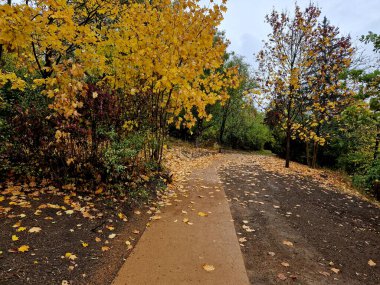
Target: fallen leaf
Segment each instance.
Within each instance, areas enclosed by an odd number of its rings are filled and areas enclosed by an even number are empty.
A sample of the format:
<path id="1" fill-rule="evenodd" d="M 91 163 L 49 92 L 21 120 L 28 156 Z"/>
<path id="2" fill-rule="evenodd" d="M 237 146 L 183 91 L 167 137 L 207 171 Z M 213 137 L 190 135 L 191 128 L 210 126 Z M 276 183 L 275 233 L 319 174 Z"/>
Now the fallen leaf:
<path id="1" fill-rule="evenodd" d="M 116 234 L 110 234 L 108 237 L 111 239 L 115 238 L 116 236 Z"/>
<path id="2" fill-rule="evenodd" d="M 289 246 L 289 247 L 293 247 L 293 243 L 289 241 L 285 241 L 287 240 L 283 241 L 283 244 Z"/>
<path id="3" fill-rule="evenodd" d="M 277 275 L 278 279 L 279 279 L 283 281 L 287 279 L 287 277 L 282 273 L 280 273 Z"/>
<path id="4" fill-rule="evenodd" d="M 271 257 L 275 256 L 275 253 L 274 252 L 268 252 L 268 255 L 273 256 Z"/>
<path id="5" fill-rule="evenodd" d="M 285 267 L 289 267 L 290 266 L 289 263 L 285 262 L 282 262 L 281 265 Z"/>
<path id="6" fill-rule="evenodd" d="M 239 242 L 242 243 L 247 241 L 248 240 L 244 237 L 240 238 L 239 237 Z"/>
<path id="7" fill-rule="evenodd" d="M 372 267 L 376 266 L 376 264 L 371 258 L 368 262 L 368 265 Z"/>
<path id="8" fill-rule="evenodd" d="M 183 221 L 184 223 L 188 223 L 189 221 L 189 219 L 188 218 L 184 218 Z"/>
<path id="9" fill-rule="evenodd" d="M 110 248 L 108 246 L 105 246 L 101 247 L 101 249 L 104 253 L 104 251 L 108 251 Z"/>
<path id="10" fill-rule="evenodd" d="M 127 217 L 122 213 L 118 213 L 118 217 L 123 220 L 126 221 L 127 219 Z"/>
<path id="11" fill-rule="evenodd" d="M 133 230 L 134 235 L 135 234 L 139 234 L 141 232 L 138 230 Z"/>
<path id="12" fill-rule="evenodd" d="M 98 237 L 96 237 L 95 240 L 96 242 L 100 242 L 102 240 Z"/>
<path id="13" fill-rule="evenodd" d="M 72 210 L 66 210 L 65 213 L 69 215 L 73 214 L 75 212 Z"/>
<path id="14" fill-rule="evenodd" d="M 25 252 L 29 251 L 29 246 L 27 245 L 23 245 L 19 247 L 18 250 L 20 252 Z"/>
<path id="15" fill-rule="evenodd" d="M 133 247 L 130 241 L 126 241 L 125 243 L 126 243 L 128 251 L 129 250 L 133 248 Z"/>
<path id="16" fill-rule="evenodd" d="M 247 232 L 255 232 L 255 230 L 250 228 L 249 226 L 243 225 L 242 228 Z"/>
<path id="17" fill-rule="evenodd" d="M 206 213 L 202 212 L 198 212 L 198 216 L 202 217 L 206 217 L 209 215 Z"/>
<path id="18" fill-rule="evenodd" d="M 216 270 L 214 269 L 216 268 L 212 265 L 208 264 L 203 264 L 202 268 L 206 271 L 209 272 Z"/>
<path id="19" fill-rule="evenodd" d="M 65 252 L 65 257 L 71 260 L 73 260 L 77 259 L 77 256 L 76 255 L 69 252 L 67 252 L 66 254 Z"/>
<path id="20" fill-rule="evenodd" d="M 19 232 L 27 230 L 26 229 L 26 227 L 19 227 L 16 231 Z"/>
<path id="21" fill-rule="evenodd" d="M 340 269 L 335 268 L 331 268 L 331 272 L 332 271 L 337 274 L 340 272 Z"/>
<path id="22" fill-rule="evenodd" d="M 106 227 L 108 230 L 113 231 L 115 228 L 112 226 L 106 226 Z"/>
<path id="23" fill-rule="evenodd" d="M 81 243 L 83 247 L 88 247 L 89 244 L 85 242 L 82 241 Z"/>
<path id="24" fill-rule="evenodd" d="M 95 192 L 95 194 L 101 194 L 103 192 L 103 188 L 101 187 L 99 187 Z"/>
<path id="25" fill-rule="evenodd" d="M 42 230 L 41 229 L 40 227 L 34 227 L 30 228 L 28 232 L 31 233 L 38 233 Z"/>
<path id="26" fill-rule="evenodd" d="M 20 239 L 15 235 L 12 235 L 12 241 L 16 241 Z"/>

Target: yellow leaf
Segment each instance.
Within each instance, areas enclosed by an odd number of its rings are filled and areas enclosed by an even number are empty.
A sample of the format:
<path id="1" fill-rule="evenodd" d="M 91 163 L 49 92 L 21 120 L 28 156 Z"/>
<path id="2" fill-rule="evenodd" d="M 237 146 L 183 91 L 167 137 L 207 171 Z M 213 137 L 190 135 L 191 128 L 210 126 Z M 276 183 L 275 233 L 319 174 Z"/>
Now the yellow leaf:
<path id="1" fill-rule="evenodd" d="M 18 250 L 20 252 L 25 252 L 29 251 L 29 246 L 27 245 L 23 245 L 19 247 Z"/>
<path id="2" fill-rule="evenodd" d="M 107 246 L 104 246 L 100 249 L 104 252 L 105 251 L 108 251 L 110 248 Z"/>
<path id="3" fill-rule="evenodd" d="M 89 244 L 84 242 L 81 242 L 82 246 L 84 247 L 88 247 Z"/>
<path id="4" fill-rule="evenodd" d="M 133 247 L 130 241 L 126 241 L 125 244 L 127 245 L 127 249 L 129 250 L 133 248 Z"/>
<path id="5" fill-rule="evenodd" d="M 15 235 L 12 235 L 12 241 L 16 241 L 20 239 Z"/>
<path id="6" fill-rule="evenodd" d="M 150 218 L 153 220 L 157 220 L 161 219 L 161 216 L 157 215 L 155 215 Z"/>
<path id="7" fill-rule="evenodd" d="M 214 269 L 216 268 L 212 265 L 208 264 L 203 264 L 202 268 L 206 271 L 209 272 L 216 270 Z"/>
<path id="8" fill-rule="evenodd" d="M 0 196 L 0 202 L 5 200 L 5 197 L 4 196 Z"/>
<path id="9" fill-rule="evenodd" d="M 198 216 L 202 217 L 206 217 L 209 215 L 206 213 L 202 212 L 198 212 Z"/>
<path id="10" fill-rule="evenodd" d="M 103 191 L 103 187 L 99 187 L 95 192 L 95 194 L 101 194 Z"/>
<path id="11" fill-rule="evenodd" d="M 27 230 L 26 229 L 26 227 L 19 227 L 16 231 L 19 232 Z"/>
<path id="12" fill-rule="evenodd" d="M 73 214 L 75 212 L 72 210 L 66 210 L 65 213 L 69 215 Z"/>

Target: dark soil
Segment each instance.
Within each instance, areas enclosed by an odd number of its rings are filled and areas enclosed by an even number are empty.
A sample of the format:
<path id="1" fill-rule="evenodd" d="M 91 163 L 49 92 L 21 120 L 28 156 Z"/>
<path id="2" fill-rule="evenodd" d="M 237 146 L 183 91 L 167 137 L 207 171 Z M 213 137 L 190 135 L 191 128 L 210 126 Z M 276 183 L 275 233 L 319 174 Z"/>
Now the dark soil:
<path id="1" fill-rule="evenodd" d="M 333 190 L 327 190 L 310 179 L 293 176 L 283 176 L 265 171 L 256 165 L 235 165 L 222 169 L 220 173 L 229 201 L 238 237 L 246 237 L 247 241 L 242 243 L 241 249 L 244 256 L 247 271 L 251 284 L 275 284 L 279 283 L 288 284 L 380 284 L 380 209 L 372 204 Z M 243 221 L 249 222 L 245 224 L 256 231 L 248 233 L 243 227 Z M 367 264 L 370 259 L 378 264 L 372 267 Z M 283 241 L 290 241 L 294 246 L 283 245 Z M 331 269 L 339 269 L 339 273 L 334 273 Z"/>
<path id="2" fill-rule="evenodd" d="M 71 191 L 52 190 L 48 188 L 34 187 L 32 191 L 25 187 L 16 187 L 20 192 L 7 193 L 4 186 L 0 193 L 4 200 L 0 202 L 0 220 L 1 224 L 0 239 L 0 284 L 97 284 L 102 285 L 111 283 L 123 263 L 131 251 L 125 243 L 128 239 L 134 246 L 142 234 L 149 218 L 147 206 L 140 206 L 140 213 L 135 214 L 137 203 L 133 209 L 128 198 L 114 198 L 103 193 L 98 195 L 81 195 L 71 196 L 69 204 L 65 203 L 64 197 Z M 80 207 L 84 207 L 91 217 L 85 217 L 81 211 L 75 209 L 72 214 L 68 214 L 64 211 L 71 209 L 75 203 L 79 203 Z M 23 245 L 28 245 L 30 249 L 26 252 L 19 252 L 18 248 Z M 40 227 L 41 231 L 37 233 L 28 232 L 31 227 Z M 65 257 L 66 253 L 74 254 L 77 258 L 73 260 Z M 12 242 L 12 235 L 16 235 L 20 239 Z M 24 231 L 16 231 L 21 227 L 26 227 Z M 17 222 L 21 222 L 19 227 L 13 227 Z M 110 234 L 116 234 L 115 238 L 110 238 Z M 85 248 L 82 243 L 88 243 Z M 155 189 L 150 185 L 151 189 Z"/>

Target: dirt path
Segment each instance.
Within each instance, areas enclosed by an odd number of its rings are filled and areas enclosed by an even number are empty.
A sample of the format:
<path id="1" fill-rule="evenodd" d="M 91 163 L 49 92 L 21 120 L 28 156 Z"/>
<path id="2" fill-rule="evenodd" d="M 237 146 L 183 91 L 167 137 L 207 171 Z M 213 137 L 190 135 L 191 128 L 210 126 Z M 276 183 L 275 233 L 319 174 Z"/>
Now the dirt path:
<path id="1" fill-rule="evenodd" d="M 238 237 L 242 239 L 241 245 L 246 267 L 251 284 L 367 284 L 380 284 L 380 209 L 369 203 L 348 195 L 328 190 L 321 186 L 324 177 L 319 177 L 320 181 L 290 175 L 286 176 L 264 170 L 253 156 L 249 159 L 244 158 L 245 162 L 240 162 L 242 155 L 231 155 L 231 164 L 219 171 L 227 195 L 229 199 L 232 215 L 235 221 L 235 227 Z M 377 266 L 369 266 L 368 260 L 376 262 Z"/>
<path id="2" fill-rule="evenodd" d="M 195 171 L 183 185 L 182 194 L 172 201 L 173 205 L 163 208 L 159 218 L 145 232 L 130 256 L 120 271 L 113 284 L 117 285 L 132 284 L 140 285 L 145 284 L 167 285 L 172 284 L 214 284 L 239 285 L 249 284 L 242 256 L 236 235 L 228 203 L 226 199 L 217 174 L 218 166 L 222 164 L 223 160 L 217 159 L 206 168 Z M 207 271 L 202 267 L 206 264 L 214 267 L 214 271 Z"/>
<path id="3" fill-rule="evenodd" d="M 158 220 L 148 228 L 117 276 L 114 285 L 135 284 L 229 284 L 233 285 L 254 284 L 362 284 L 371 285 L 380 284 L 380 209 L 372 204 L 356 197 L 330 189 L 329 183 L 335 179 L 314 171 L 312 176 L 304 175 L 301 166 L 297 166 L 290 172 L 275 169 L 273 158 L 239 154 L 224 154 L 220 156 L 205 158 L 213 163 L 203 167 L 204 162 L 199 163 L 196 171 L 186 176 L 187 170 L 181 172 L 188 178 L 177 185 L 180 191 L 177 197 L 173 198 L 170 206 L 163 208 Z M 216 269 L 208 272 L 202 268 L 204 264 L 212 265 Z M 370 260 L 378 264 L 374 266 L 367 264 Z"/>

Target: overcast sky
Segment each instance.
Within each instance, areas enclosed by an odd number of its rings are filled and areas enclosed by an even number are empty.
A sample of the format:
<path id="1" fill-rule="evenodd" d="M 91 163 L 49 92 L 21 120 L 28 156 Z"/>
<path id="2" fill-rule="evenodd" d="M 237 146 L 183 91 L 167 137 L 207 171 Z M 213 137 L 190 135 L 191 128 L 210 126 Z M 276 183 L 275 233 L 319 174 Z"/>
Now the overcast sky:
<path id="1" fill-rule="evenodd" d="M 262 42 L 270 31 L 269 25 L 264 22 L 265 15 L 271 12 L 273 6 L 279 11 L 287 10 L 293 12 L 295 0 L 229 0 L 227 5 L 228 9 L 221 27 L 226 33 L 227 37 L 231 42 L 229 50 L 244 56 L 250 64 L 254 64 L 254 58 L 253 54 L 258 52 L 262 46 Z M 334 26 L 338 26 L 343 34 L 350 34 L 353 40 L 354 44 L 359 44 L 358 38 L 369 31 L 380 33 L 380 0 L 319 0 L 314 2 L 322 9 L 322 16 L 326 16 Z M 302 7 L 307 6 L 311 0 L 298 0 L 297 3 Z M 208 2 L 207 0 L 201 2 Z"/>

